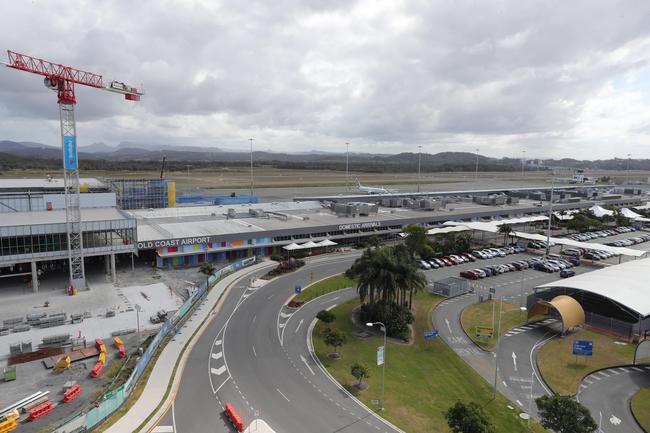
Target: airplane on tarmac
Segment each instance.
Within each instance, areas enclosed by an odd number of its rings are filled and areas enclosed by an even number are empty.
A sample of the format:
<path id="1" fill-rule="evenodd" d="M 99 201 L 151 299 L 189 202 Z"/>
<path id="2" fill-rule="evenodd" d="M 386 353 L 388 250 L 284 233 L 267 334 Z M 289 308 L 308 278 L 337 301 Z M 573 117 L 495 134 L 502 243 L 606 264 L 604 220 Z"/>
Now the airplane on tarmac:
<path id="1" fill-rule="evenodd" d="M 386 188 L 380 187 L 376 187 L 364 186 L 360 183 L 359 179 L 356 179 L 357 187 L 359 190 L 367 193 L 372 195 L 375 194 L 388 194 L 393 192 L 395 191 L 384 189 Z"/>

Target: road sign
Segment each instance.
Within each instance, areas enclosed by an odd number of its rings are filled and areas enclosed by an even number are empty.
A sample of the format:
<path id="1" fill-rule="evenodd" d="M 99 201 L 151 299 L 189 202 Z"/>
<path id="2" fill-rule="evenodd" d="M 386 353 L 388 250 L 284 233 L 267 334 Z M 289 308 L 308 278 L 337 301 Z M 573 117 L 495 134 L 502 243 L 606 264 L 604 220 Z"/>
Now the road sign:
<path id="1" fill-rule="evenodd" d="M 495 294 L 496 290 L 496 289 L 492 287 L 490 288 L 489 289 L 489 293 Z"/>
<path id="2" fill-rule="evenodd" d="M 373 399 L 372 401 L 371 399 L 371 403 L 377 405 L 381 402 L 377 399 Z"/>
<path id="3" fill-rule="evenodd" d="M 377 366 L 380 366 L 384 364 L 384 346 L 379 346 L 377 349 Z"/>
<path id="4" fill-rule="evenodd" d="M 573 342 L 573 355 L 580 356 L 592 356 L 593 352 L 593 341 L 587 340 L 577 340 Z"/>
<path id="5" fill-rule="evenodd" d="M 294 290 L 296 294 L 300 294 L 301 293 L 301 289 L 302 289 L 300 285 L 296 285 L 294 288 Z"/>
<path id="6" fill-rule="evenodd" d="M 424 340 L 427 340 L 438 337 L 439 335 L 439 334 L 437 330 L 431 330 L 429 331 L 425 331 L 424 334 Z"/>
<path id="7" fill-rule="evenodd" d="M 484 339 L 492 339 L 494 335 L 494 328 L 490 327 L 483 327 L 477 326 L 475 329 L 475 334 L 477 338 Z"/>

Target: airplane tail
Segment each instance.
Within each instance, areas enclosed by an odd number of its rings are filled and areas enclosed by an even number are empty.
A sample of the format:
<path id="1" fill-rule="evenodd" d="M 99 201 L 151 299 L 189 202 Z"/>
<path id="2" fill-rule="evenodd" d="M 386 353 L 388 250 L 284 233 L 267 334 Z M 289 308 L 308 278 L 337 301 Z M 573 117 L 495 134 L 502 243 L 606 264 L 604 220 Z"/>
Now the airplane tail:
<path id="1" fill-rule="evenodd" d="M 361 187 L 362 186 L 358 178 L 355 178 L 355 180 L 357 184 L 358 187 Z"/>

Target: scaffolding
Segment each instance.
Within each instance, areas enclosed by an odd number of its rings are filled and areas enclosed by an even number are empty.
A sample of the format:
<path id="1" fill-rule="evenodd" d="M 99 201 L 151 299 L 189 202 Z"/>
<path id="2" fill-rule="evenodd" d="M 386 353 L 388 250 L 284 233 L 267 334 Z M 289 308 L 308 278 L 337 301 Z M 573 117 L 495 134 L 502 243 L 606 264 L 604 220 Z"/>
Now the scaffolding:
<path id="1" fill-rule="evenodd" d="M 108 179 L 112 191 L 116 194 L 117 206 L 122 209 L 139 209 L 162 208 L 173 207 L 175 203 L 171 198 L 170 187 L 173 183 L 165 179 Z"/>

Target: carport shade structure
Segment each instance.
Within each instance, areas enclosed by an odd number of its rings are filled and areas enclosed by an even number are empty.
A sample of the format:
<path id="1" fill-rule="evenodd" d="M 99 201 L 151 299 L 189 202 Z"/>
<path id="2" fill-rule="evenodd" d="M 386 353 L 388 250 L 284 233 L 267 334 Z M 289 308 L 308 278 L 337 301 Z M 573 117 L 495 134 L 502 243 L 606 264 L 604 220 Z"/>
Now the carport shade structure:
<path id="1" fill-rule="evenodd" d="M 593 312 L 611 317 L 623 319 L 634 324 L 634 334 L 643 335 L 650 327 L 650 286 L 647 281 L 650 274 L 650 258 L 631 260 L 627 262 L 602 269 L 542 285 L 535 288 L 535 294 L 531 295 L 537 301 L 544 298 L 544 293 L 555 294 L 566 294 L 577 300 L 583 299 L 582 305 L 587 312 Z M 534 305 L 530 305 L 531 311 Z"/>
<path id="2" fill-rule="evenodd" d="M 561 295 L 554 297 L 551 301 L 541 300 L 537 301 L 529 311 L 528 314 L 528 319 L 539 314 L 548 315 L 551 309 L 552 309 L 558 312 L 562 320 L 563 332 L 584 324 L 585 322 L 585 314 L 581 305 L 572 297 L 565 295 Z"/>

